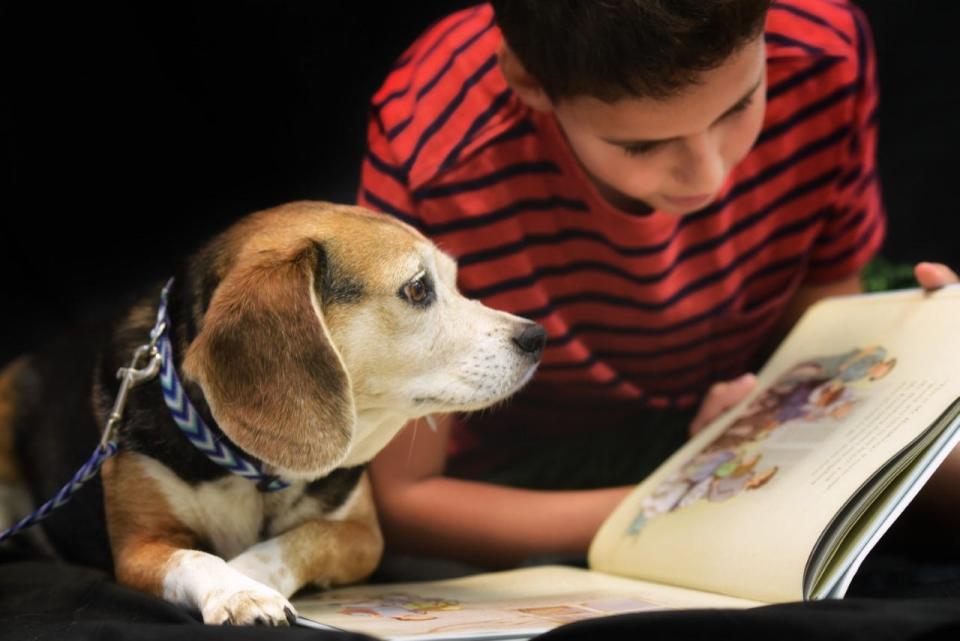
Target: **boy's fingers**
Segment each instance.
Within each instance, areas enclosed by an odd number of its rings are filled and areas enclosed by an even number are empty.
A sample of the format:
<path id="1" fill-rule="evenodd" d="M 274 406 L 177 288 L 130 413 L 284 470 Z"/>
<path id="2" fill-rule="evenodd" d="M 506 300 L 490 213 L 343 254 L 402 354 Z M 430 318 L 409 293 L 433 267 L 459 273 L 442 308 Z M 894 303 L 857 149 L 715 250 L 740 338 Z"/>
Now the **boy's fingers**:
<path id="1" fill-rule="evenodd" d="M 739 402 L 752 391 L 756 384 L 756 376 L 749 373 L 732 380 L 714 384 L 708 392 L 697 414 L 690 425 L 690 436 L 697 434 L 706 425 L 725 411 Z"/>
<path id="2" fill-rule="evenodd" d="M 916 265 L 914 269 L 915 276 L 921 287 L 927 290 L 934 290 L 944 286 L 960 282 L 960 279 L 955 272 L 945 265 L 940 263 L 922 262 Z"/>

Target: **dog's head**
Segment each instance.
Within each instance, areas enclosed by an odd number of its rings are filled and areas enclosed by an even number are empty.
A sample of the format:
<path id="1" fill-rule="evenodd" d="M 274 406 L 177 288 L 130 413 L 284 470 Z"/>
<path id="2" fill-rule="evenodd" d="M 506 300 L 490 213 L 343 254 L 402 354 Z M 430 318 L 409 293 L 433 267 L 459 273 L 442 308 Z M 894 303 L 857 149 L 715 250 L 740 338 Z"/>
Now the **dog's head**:
<path id="1" fill-rule="evenodd" d="M 533 374 L 546 339 L 541 326 L 464 298 L 456 288 L 456 263 L 415 230 L 395 219 L 356 207 L 300 202 L 253 214 L 232 227 L 200 254 L 206 273 L 197 278 L 209 290 L 196 337 L 189 346 L 183 365 L 184 374 L 200 386 L 216 420 L 226 435 L 245 450 L 294 477 L 318 477 L 346 462 L 365 462 L 407 420 L 432 413 L 477 410 L 514 394 Z"/>

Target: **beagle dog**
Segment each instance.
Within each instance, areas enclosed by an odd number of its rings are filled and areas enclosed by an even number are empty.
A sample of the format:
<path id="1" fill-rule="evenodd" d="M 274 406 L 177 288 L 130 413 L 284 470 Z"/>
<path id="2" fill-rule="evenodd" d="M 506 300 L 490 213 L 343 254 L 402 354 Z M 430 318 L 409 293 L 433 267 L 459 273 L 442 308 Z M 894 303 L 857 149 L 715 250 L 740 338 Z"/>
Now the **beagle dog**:
<path id="1" fill-rule="evenodd" d="M 360 208 L 315 202 L 299 202 L 252 214 L 222 233 L 181 266 L 175 276 L 168 303 L 172 362 L 189 400 L 215 437 L 288 485 L 273 493 L 213 462 L 188 440 L 173 421 L 157 381 L 132 389 L 118 433 L 119 451 L 72 501 L 41 524 L 45 540 L 66 560 L 112 568 L 119 582 L 199 612 L 207 623 L 286 625 L 295 614 L 288 598 L 305 584 L 343 584 L 364 580 L 379 562 L 383 544 L 364 467 L 409 420 L 433 414 L 481 409 L 509 397 L 533 376 L 546 339 L 541 326 L 464 298 L 456 289 L 456 263 L 414 229 L 392 218 Z M 0 530 L 58 490 L 96 447 L 118 391 L 116 372 L 147 339 L 156 319 L 160 286 L 135 302 L 111 327 L 87 330 L 6 366 L 0 376 Z"/>

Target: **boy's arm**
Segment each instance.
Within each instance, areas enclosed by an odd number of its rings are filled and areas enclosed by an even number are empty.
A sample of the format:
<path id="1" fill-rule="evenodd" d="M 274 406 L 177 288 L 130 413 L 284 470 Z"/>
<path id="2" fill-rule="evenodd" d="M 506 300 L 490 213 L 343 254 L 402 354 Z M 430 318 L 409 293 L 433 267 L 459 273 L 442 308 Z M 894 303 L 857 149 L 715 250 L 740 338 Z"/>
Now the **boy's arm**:
<path id="1" fill-rule="evenodd" d="M 370 472 L 382 526 L 389 549 L 415 555 L 456 559 L 488 567 L 510 567 L 532 555 L 555 554 L 585 555 L 592 537 L 604 519 L 633 487 L 577 491 L 533 491 L 444 476 L 447 445 L 453 417 L 438 417 L 437 430 L 433 431 L 423 421 L 411 422 L 371 463 Z"/>
<path id="2" fill-rule="evenodd" d="M 833 282 L 802 284 L 787 304 L 779 322 L 776 333 L 778 340 L 785 336 L 808 308 L 817 302 L 828 297 L 862 293 L 862 287 L 861 274 L 858 272 L 852 275 Z"/>

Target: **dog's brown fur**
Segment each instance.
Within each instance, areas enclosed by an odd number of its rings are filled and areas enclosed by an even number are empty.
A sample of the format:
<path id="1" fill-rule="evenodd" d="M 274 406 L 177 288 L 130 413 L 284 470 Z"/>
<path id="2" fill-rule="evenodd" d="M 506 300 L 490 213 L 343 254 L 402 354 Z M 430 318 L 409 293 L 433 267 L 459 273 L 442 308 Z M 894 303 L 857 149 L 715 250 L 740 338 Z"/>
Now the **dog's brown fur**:
<path id="1" fill-rule="evenodd" d="M 122 453 L 106 462 L 102 470 L 105 494 L 107 526 L 111 536 L 111 544 L 115 560 L 115 576 L 121 584 L 158 596 L 163 596 L 164 568 L 171 554 L 179 549 L 189 549 L 197 546 L 199 537 L 176 517 L 164 493 L 157 484 L 138 464 L 136 454 Z"/>

